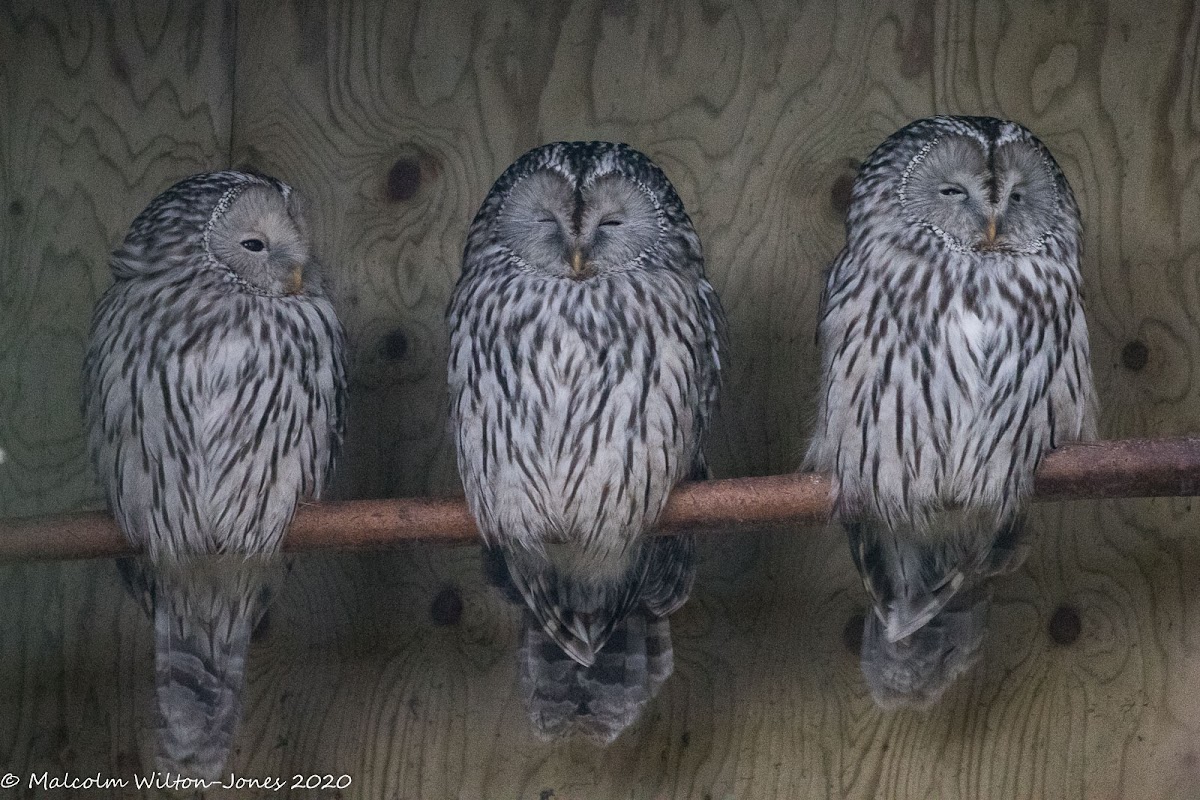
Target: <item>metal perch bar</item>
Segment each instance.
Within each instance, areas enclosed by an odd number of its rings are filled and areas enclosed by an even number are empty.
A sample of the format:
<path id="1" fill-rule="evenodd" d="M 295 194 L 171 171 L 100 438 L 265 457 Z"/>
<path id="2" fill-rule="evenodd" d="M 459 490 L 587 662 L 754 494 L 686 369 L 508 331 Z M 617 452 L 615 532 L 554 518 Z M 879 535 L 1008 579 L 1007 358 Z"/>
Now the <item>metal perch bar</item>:
<path id="1" fill-rule="evenodd" d="M 1200 495 L 1200 437 L 1119 440 L 1065 446 L 1046 455 L 1036 476 L 1035 499 L 1042 500 Z M 471 542 L 479 535 L 462 499 L 407 498 L 403 499 L 329 502 L 304 505 L 298 511 L 283 544 L 288 551 L 379 548 L 407 540 L 453 543 Z M 685 530 L 732 531 L 769 525 L 826 521 L 831 514 L 833 501 L 829 476 L 799 473 L 764 477 L 717 480 L 680 485 L 671 496 L 657 530 L 667 533 Z M 133 553 L 109 515 L 100 511 L 0 521 L 0 562 L 114 557 Z"/>

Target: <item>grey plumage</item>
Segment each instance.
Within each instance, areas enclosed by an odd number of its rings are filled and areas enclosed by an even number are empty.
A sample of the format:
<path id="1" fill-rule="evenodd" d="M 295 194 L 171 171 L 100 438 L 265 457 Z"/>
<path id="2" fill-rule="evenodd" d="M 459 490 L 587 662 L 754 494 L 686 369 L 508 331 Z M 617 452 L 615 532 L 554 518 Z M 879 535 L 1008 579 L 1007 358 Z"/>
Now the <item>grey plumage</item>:
<path id="1" fill-rule="evenodd" d="M 451 339 L 449 370 L 451 413 L 466 498 L 486 541 L 492 579 L 526 607 L 520 659 L 524 697 L 537 731 L 546 738 L 576 732 L 607 743 L 634 720 L 673 668 L 667 616 L 685 603 L 694 578 L 693 538 L 646 539 L 673 486 L 682 479 L 707 475 L 700 444 L 717 398 L 724 317 L 717 297 L 704 277 L 700 242 L 669 180 L 644 155 L 621 144 L 581 142 L 549 144 L 526 153 L 497 180 L 470 227 L 462 273 L 448 310 Z"/>
<path id="2" fill-rule="evenodd" d="M 846 223 L 847 244 L 828 272 L 818 333 L 823 371 L 817 426 L 805 463 L 835 475 L 840 516 L 870 600 L 862 651 L 863 672 L 876 701 L 884 706 L 931 704 L 979 655 L 990 598 L 987 578 L 1019 567 L 1027 549 L 1023 518 L 1038 461 L 1051 447 L 1095 436 L 1095 406 L 1080 274 L 1081 230 L 1078 207 L 1065 177 L 1044 144 L 1018 124 L 982 117 L 938 117 L 916 121 L 888 138 L 864 163 L 856 180 Z"/>
<path id="3" fill-rule="evenodd" d="M 290 186 L 271 178 L 230 171 L 191 176 L 161 194 L 136 218 L 110 263 L 116 281 L 95 307 L 84 373 L 84 410 L 92 459 L 117 524 L 143 557 L 122 563 L 122 573 L 140 592 L 155 625 L 159 768 L 197 777 L 216 777 L 227 759 L 237 721 L 249 635 L 268 601 L 276 576 L 272 558 L 300 500 L 318 497 L 330 477 L 342 439 L 345 398 L 344 336 L 323 289 L 298 200 Z"/>

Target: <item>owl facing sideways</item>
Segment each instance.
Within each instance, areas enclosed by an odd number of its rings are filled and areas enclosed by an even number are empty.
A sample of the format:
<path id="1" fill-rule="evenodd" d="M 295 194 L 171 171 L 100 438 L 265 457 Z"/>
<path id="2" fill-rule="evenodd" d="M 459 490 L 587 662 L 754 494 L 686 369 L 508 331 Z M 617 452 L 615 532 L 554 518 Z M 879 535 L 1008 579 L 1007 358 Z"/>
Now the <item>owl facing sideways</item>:
<path id="1" fill-rule="evenodd" d="M 847 244 L 828 271 L 818 332 L 822 369 L 817 428 L 805 461 L 810 468 L 834 473 L 838 511 L 869 598 L 861 656 L 865 679 L 875 700 L 883 707 L 930 704 L 977 659 L 990 600 L 988 577 L 1017 568 L 1027 552 L 1023 519 L 1042 454 L 1065 442 L 1094 438 L 1096 412 L 1081 284 L 1081 225 L 1078 207 L 1065 177 L 1044 144 L 1019 124 L 985 117 L 937 117 L 916 121 L 890 136 L 862 165 L 855 184 L 846 222 Z"/>
<path id="2" fill-rule="evenodd" d="M 145 600 L 155 626 L 158 769 L 199 778 L 216 778 L 227 759 L 237 722 L 249 637 L 267 601 L 275 574 L 271 563 L 299 500 L 316 498 L 329 480 L 342 438 L 345 380 L 343 331 L 323 288 L 297 197 L 288 185 L 271 178 L 230 171 L 192 176 L 157 196 L 135 220 L 110 262 L 115 282 L 96 306 L 84 370 L 84 410 L 91 454 L 110 507 L 123 533 L 142 555 L 122 568 Z"/>
<path id="3" fill-rule="evenodd" d="M 523 697 L 537 733 L 547 739 L 576 732 L 601 743 L 610 742 L 636 718 L 672 670 L 673 657 L 667 617 L 686 601 L 694 579 L 694 539 L 647 537 L 677 481 L 707 476 L 701 443 L 717 400 L 724 319 L 719 301 L 704 275 L 700 241 L 670 182 L 646 156 L 626 146 L 598 141 L 548 144 L 524 154 L 496 181 L 469 229 L 461 276 L 447 312 L 450 329 L 449 390 L 460 472 L 468 504 L 483 534 L 491 575 L 525 611 L 519 656 Z"/>

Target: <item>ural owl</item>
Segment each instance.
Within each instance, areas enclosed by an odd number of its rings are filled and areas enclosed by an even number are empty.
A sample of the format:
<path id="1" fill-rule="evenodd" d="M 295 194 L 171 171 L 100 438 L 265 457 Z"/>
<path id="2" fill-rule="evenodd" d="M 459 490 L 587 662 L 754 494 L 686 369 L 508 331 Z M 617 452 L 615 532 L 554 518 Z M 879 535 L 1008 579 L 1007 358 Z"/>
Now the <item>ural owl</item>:
<path id="1" fill-rule="evenodd" d="M 459 465 L 468 503 L 482 531 L 492 574 L 525 609 L 520 658 L 523 695 L 537 732 L 545 739 L 576 732 L 606 744 L 632 723 L 673 669 L 668 617 L 686 601 L 694 579 L 694 539 L 647 537 L 677 481 L 707 476 L 701 443 L 717 400 L 724 317 L 718 298 L 704 276 L 700 241 L 670 181 L 646 156 L 624 145 L 599 142 L 546 144 L 523 155 L 496 181 L 469 229 L 461 278 L 447 311 L 450 328 L 449 386 Z"/>
<path id="2" fill-rule="evenodd" d="M 199 778 L 216 778 L 227 759 L 238 718 L 248 642 L 269 593 L 270 564 L 299 501 L 317 497 L 330 476 L 342 438 L 345 380 L 342 328 L 324 292 L 295 194 L 288 185 L 270 178 L 229 171 L 192 176 L 162 193 L 136 218 L 110 263 L 116 281 L 95 308 L 84 374 L 84 409 L 92 458 L 118 526 L 143 556 L 122 566 L 126 578 L 139 586 L 154 621 L 159 768 Z"/>
<path id="3" fill-rule="evenodd" d="M 833 473 L 838 495 L 837 508 L 870 600 L 862 647 L 862 668 L 873 697 L 882 706 L 931 704 L 975 659 L 981 646 L 990 598 L 988 577 L 1017 568 L 1026 554 L 1023 519 L 1041 456 L 1064 442 L 1095 437 L 1095 406 L 1080 274 L 1081 225 L 1078 207 L 1065 177 L 1046 147 L 1027 129 L 1012 122 L 980 117 L 937 117 L 914 122 L 888 138 L 864 163 L 856 180 L 846 223 L 847 243 L 828 272 L 818 333 L 823 372 L 816 432 L 806 459 L 808 467 Z"/>

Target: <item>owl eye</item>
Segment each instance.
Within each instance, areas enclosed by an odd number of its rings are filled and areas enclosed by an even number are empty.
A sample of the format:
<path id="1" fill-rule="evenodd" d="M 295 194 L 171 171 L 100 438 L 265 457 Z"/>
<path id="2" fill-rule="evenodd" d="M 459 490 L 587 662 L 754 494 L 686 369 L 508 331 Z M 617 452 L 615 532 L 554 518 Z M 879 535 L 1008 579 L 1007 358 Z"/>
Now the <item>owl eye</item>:
<path id="1" fill-rule="evenodd" d="M 942 196 L 949 198 L 955 198 L 965 196 L 965 191 L 960 187 L 953 185 L 948 185 L 941 187 L 939 191 Z"/>
<path id="2" fill-rule="evenodd" d="M 1019 203 L 1023 201 L 1023 196 L 1021 192 L 1014 191 L 1010 194 L 1009 201 L 1015 203 Z"/>
<path id="3" fill-rule="evenodd" d="M 622 221 L 619 219 L 605 219 L 598 224 L 601 226 L 606 226 L 613 227 L 622 225 Z"/>
<path id="4" fill-rule="evenodd" d="M 249 238 L 240 242 L 242 247 L 251 252 L 262 252 L 265 248 L 265 244 L 260 239 L 254 238 Z"/>

